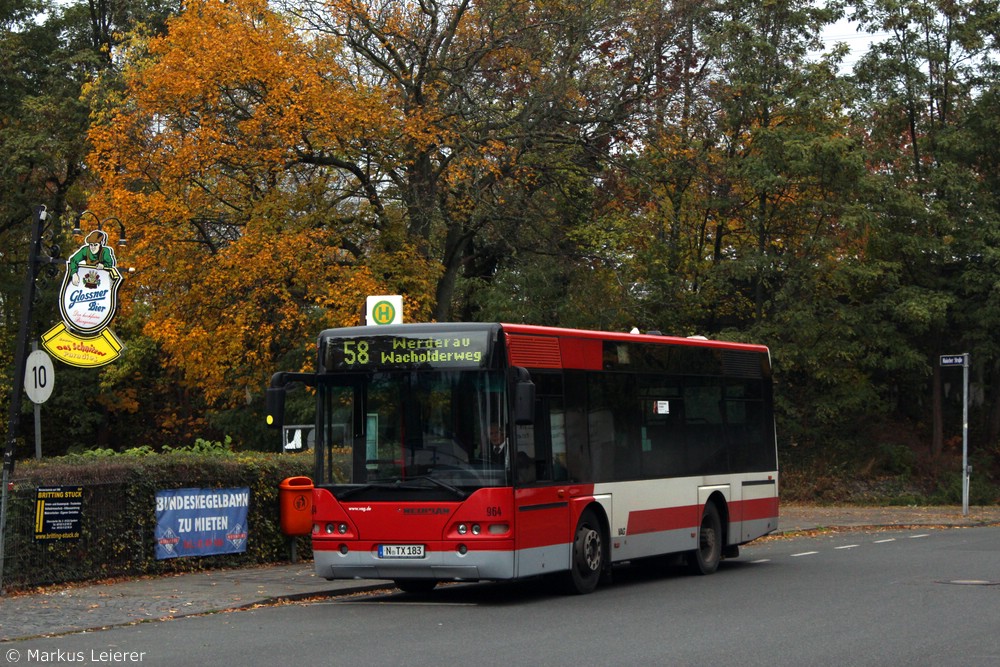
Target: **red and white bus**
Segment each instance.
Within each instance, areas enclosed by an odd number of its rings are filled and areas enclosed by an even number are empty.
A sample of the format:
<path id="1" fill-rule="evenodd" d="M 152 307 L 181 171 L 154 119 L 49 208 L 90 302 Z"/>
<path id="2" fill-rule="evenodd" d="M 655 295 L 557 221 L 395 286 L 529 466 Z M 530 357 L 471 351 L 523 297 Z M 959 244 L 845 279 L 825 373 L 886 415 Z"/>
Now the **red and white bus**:
<path id="1" fill-rule="evenodd" d="M 562 578 L 570 592 L 589 593 L 615 563 L 664 554 L 683 554 L 692 572 L 714 573 L 721 559 L 738 555 L 738 546 L 777 529 L 778 481 L 769 351 L 766 347 L 693 338 L 577 330 L 513 324 L 448 323 L 357 327 L 326 330 L 319 336 L 317 374 L 277 373 L 268 392 L 270 420 L 282 421 L 285 384 L 299 380 L 317 389 L 312 545 L 316 574 L 329 579 L 356 578 L 391 579 L 404 591 L 428 591 L 441 581 L 506 580 L 552 574 Z"/>

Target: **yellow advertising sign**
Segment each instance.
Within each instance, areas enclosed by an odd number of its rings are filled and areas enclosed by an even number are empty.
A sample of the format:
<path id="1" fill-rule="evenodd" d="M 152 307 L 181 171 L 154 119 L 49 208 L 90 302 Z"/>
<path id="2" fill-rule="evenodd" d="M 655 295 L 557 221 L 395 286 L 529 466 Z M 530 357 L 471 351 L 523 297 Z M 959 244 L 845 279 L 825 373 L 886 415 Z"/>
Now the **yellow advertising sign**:
<path id="1" fill-rule="evenodd" d="M 99 335 L 91 337 L 81 337 L 72 332 L 61 322 L 42 335 L 42 345 L 48 352 L 61 361 L 69 365 L 84 368 L 89 368 L 102 366 L 111 362 L 118 358 L 124 346 L 110 329 L 104 329 Z"/>

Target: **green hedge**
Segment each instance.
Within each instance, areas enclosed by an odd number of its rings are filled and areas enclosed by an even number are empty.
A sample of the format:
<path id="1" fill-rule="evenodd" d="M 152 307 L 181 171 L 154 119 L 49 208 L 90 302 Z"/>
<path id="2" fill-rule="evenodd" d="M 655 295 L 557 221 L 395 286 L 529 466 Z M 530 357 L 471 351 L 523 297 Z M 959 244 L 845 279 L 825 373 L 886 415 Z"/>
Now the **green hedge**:
<path id="1" fill-rule="evenodd" d="M 132 455 L 104 455 L 100 452 L 35 461 L 17 462 L 9 493 L 2 584 L 8 591 L 50 584 L 255 565 L 289 560 L 292 543 L 280 532 L 279 483 L 287 477 L 312 474 L 312 457 L 308 454 L 233 453 L 219 443 L 213 446 L 155 454 L 145 450 L 133 450 Z M 162 490 L 185 488 L 250 488 L 246 553 L 155 560 L 155 494 Z M 80 486 L 84 487 L 80 540 L 36 541 L 34 537 L 35 489 L 48 486 Z M 295 545 L 298 556 L 311 557 L 308 537 L 299 537 Z"/>

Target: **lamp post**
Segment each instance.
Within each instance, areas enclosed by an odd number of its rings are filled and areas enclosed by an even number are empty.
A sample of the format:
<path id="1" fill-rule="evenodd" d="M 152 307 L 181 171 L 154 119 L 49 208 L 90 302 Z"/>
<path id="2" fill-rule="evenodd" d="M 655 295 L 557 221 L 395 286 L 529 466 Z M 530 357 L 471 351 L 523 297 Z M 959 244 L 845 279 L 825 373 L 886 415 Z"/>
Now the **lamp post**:
<path id="1" fill-rule="evenodd" d="M 13 473 L 16 436 L 20 419 L 24 374 L 26 366 L 26 354 L 33 311 L 35 292 L 35 281 L 38 275 L 43 223 L 48 219 L 47 208 L 43 205 L 36 208 L 33 224 L 32 237 L 28 259 L 28 267 L 22 292 L 21 317 L 18 337 L 16 343 L 15 368 L 12 380 L 13 386 L 9 409 L 8 436 L 4 451 L 3 472 L 3 487 L 6 491 L 9 474 Z"/>
<path id="2" fill-rule="evenodd" d="M 95 219 L 98 231 L 103 231 L 103 225 L 109 222 L 113 222 L 117 223 L 120 233 L 118 243 L 119 247 L 127 245 L 126 233 L 124 224 L 116 217 L 108 217 L 103 220 L 91 211 L 85 210 L 77 215 L 74 227 L 71 233 L 74 235 L 82 235 L 83 231 L 81 227 L 81 223 L 84 215 L 90 215 Z"/>
<path id="3" fill-rule="evenodd" d="M 29 250 L 28 263 L 22 295 L 21 316 L 14 361 L 15 367 L 12 379 L 12 393 L 9 406 L 8 433 L 3 455 L 2 476 L 2 485 L 0 505 L 0 593 L 3 592 L 3 569 L 5 556 L 4 541 L 6 526 L 9 481 L 14 469 L 16 439 L 19 428 L 22 400 L 24 377 L 27 361 L 28 338 L 30 337 L 35 293 L 35 281 L 38 275 L 40 250 L 44 223 L 48 218 L 47 208 L 43 205 L 36 207 L 33 222 L 31 244 Z"/>

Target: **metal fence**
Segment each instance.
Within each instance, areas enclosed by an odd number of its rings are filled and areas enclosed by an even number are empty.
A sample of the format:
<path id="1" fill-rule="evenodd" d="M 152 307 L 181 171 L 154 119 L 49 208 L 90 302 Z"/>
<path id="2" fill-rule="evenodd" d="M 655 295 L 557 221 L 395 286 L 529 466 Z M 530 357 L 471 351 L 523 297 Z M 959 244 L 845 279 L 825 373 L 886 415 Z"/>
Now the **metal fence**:
<path id="1" fill-rule="evenodd" d="M 18 590 L 50 584 L 249 565 L 286 560 L 291 552 L 289 539 L 280 532 L 278 491 L 281 478 L 302 474 L 302 469 L 287 465 L 292 457 L 285 457 L 261 464 L 237 459 L 226 462 L 187 460 L 180 465 L 153 467 L 131 464 L 102 465 L 90 468 L 31 471 L 16 474 L 9 488 L 0 590 Z M 188 487 L 209 488 L 249 487 L 251 493 L 247 520 L 249 532 L 245 552 L 198 557 L 185 557 L 156 560 L 156 493 L 160 490 L 179 489 Z M 38 490 L 72 487 L 82 489 L 77 505 L 79 522 L 75 537 L 52 539 L 52 534 L 43 531 Z M 307 538 L 297 538 L 296 551 L 306 557 L 310 553 Z"/>
<path id="2" fill-rule="evenodd" d="M 127 508 L 123 500 L 127 495 L 126 484 L 120 483 L 84 484 L 79 537 L 74 539 L 35 539 L 40 517 L 37 515 L 36 488 L 33 484 L 15 484 L 8 496 L 8 510 L 4 544 L 3 585 L 14 589 L 85 579 L 113 577 L 140 572 L 152 557 L 152 532 L 150 527 L 137 522 L 123 520 Z"/>

